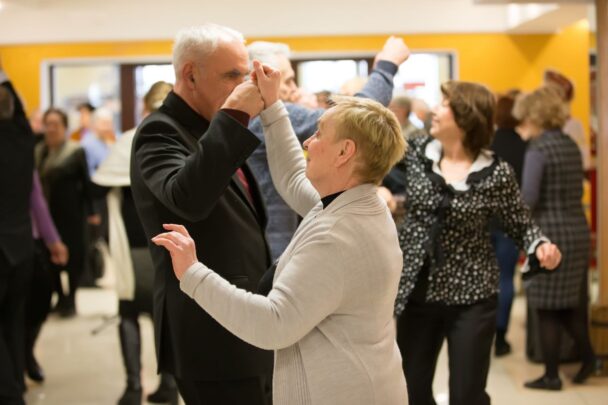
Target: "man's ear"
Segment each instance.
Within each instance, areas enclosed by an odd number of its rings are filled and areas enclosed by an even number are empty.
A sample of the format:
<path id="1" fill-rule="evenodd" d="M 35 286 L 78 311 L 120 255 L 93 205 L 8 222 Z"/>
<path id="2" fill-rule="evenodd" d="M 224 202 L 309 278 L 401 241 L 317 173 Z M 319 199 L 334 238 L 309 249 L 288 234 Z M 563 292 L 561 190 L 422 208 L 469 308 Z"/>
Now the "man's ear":
<path id="1" fill-rule="evenodd" d="M 183 65 L 182 70 L 182 78 L 184 79 L 185 83 L 188 88 L 193 88 L 195 85 L 196 80 L 195 78 L 194 63 L 190 62 L 188 62 Z"/>
<path id="2" fill-rule="evenodd" d="M 340 141 L 341 145 L 336 161 L 336 167 L 340 167 L 347 163 L 354 158 L 356 153 L 357 149 L 355 142 L 351 139 L 347 139 Z"/>

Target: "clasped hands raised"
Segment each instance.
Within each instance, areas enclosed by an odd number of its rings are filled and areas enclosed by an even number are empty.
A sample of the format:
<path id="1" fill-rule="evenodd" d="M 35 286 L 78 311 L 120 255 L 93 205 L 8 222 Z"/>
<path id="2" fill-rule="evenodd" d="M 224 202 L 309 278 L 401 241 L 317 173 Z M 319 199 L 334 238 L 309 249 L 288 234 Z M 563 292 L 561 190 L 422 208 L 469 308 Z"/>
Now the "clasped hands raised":
<path id="1" fill-rule="evenodd" d="M 234 109 L 245 112 L 252 118 L 258 115 L 263 109 L 267 108 L 276 102 L 278 98 L 281 75 L 279 71 L 267 65 L 263 65 L 258 60 L 253 60 L 253 71 L 251 74 L 251 80 L 246 81 L 236 86 L 224 103 L 222 108 Z"/>

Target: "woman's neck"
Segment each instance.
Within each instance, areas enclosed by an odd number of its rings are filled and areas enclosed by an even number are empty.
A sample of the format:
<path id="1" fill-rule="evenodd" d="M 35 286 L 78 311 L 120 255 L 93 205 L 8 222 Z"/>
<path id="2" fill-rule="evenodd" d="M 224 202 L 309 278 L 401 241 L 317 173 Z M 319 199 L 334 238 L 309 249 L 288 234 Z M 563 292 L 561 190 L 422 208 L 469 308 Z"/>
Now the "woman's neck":
<path id="1" fill-rule="evenodd" d="M 60 149 L 66 143 L 64 142 L 58 142 L 60 143 L 52 144 L 47 144 L 49 151 L 55 152 L 56 151 Z"/>
<path id="2" fill-rule="evenodd" d="M 460 140 L 451 140 L 449 141 L 442 141 L 442 159 L 447 159 L 451 161 L 458 162 L 473 162 L 473 158 L 469 152 L 466 149 Z"/>

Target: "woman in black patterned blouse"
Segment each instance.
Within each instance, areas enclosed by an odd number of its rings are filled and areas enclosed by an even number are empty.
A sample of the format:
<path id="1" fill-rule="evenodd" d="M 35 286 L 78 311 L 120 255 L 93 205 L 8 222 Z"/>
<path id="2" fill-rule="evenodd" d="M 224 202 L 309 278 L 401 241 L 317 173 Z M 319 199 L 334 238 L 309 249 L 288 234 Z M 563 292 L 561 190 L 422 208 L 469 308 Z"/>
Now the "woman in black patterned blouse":
<path id="1" fill-rule="evenodd" d="M 444 340 L 448 339 L 450 405 L 490 405 L 489 395 L 485 392 L 492 342 L 495 330 L 499 270 L 490 240 L 488 224 L 492 218 L 499 218 L 504 231 L 529 254 L 532 264 L 529 274 L 545 269 L 553 269 L 560 263 L 561 255 L 557 247 L 548 241 L 531 219 L 529 211 L 522 202 L 516 179 L 511 167 L 488 150 L 493 131 L 494 96 L 489 90 L 478 84 L 463 82 L 447 82 L 442 86 L 443 102 L 435 108 L 431 131 L 432 136 L 413 138 L 405 158 L 406 178 L 406 219 L 400 230 L 400 241 L 404 256 L 404 266 L 395 309 L 398 320 L 398 340 L 408 387 L 410 405 L 434 404 L 432 385 L 437 358 Z"/>

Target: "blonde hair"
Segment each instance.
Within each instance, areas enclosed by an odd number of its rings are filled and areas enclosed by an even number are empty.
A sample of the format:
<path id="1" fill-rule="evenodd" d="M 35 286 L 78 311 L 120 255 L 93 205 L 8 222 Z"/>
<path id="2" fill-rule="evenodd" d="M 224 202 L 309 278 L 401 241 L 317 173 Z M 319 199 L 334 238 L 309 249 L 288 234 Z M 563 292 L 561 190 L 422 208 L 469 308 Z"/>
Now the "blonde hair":
<path id="1" fill-rule="evenodd" d="M 173 88 L 172 84 L 162 81 L 158 81 L 153 84 L 148 91 L 144 96 L 143 100 L 144 104 L 144 109 L 149 112 L 153 112 L 157 110 L 162 104 L 167 95 L 170 93 Z"/>
<path id="2" fill-rule="evenodd" d="M 341 96 L 333 97 L 334 106 L 329 110 L 336 126 L 336 140 L 350 139 L 356 144 L 358 165 L 355 173 L 363 183 L 370 183 L 379 184 L 393 166 L 403 157 L 406 150 L 406 143 L 401 131 L 401 127 L 395 115 L 389 110 L 376 101 L 360 98 Z M 325 120 L 325 114 L 320 121 Z"/>
<path id="3" fill-rule="evenodd" d="M 539 88 L 531 93 L 519 97 L 516 101 L 513 110 L 514 117 L 521 121 L 528 120 L 539 127 L 545 129 L 549 129 L 562 128 L 568 119 L 569 114 L 567 105 L 564 101 L 559 91 L 552 86 L 545 86 Z"/>

